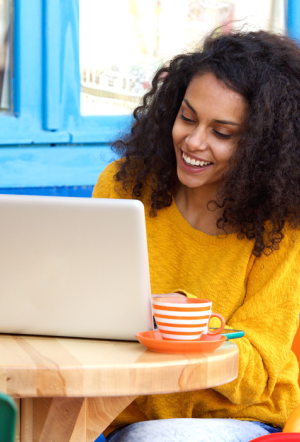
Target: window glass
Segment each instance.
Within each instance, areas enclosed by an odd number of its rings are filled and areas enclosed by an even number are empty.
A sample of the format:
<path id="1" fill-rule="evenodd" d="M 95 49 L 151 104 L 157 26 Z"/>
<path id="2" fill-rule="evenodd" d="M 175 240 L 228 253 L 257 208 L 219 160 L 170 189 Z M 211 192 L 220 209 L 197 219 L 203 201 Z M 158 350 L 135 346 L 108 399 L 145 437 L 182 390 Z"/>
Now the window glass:
<path id="1" fill-rule="evenodd" d="M 0 0 L 0 110 L 1 112 L 5 111 L 6 112 L 11 110 L 11 67 L 11 54 L 12 46 L 11 37 L 12 33 L 11 30 L 11 0 Z"/>
<path id="2" fill-rule="evenodd" d="M 226 32 L 234 27 L 242 27 L 246 22 L 248 27 L 281 30 L 284 25 L 284 0 L 252 0 L 248 2 L 243 0 L 162 0 L 93 0 L 80 0 L 80 58 L 81 80 L 81 115 L 116 115 L 129 114 L 140 102 L 142 97 L 149 88 L 150 82 L 154 73 L 163 63 L 174 55 L 192 50 L 201 45 L 204 35 L 219 25 L 223 25 L 222 32 Z"/>

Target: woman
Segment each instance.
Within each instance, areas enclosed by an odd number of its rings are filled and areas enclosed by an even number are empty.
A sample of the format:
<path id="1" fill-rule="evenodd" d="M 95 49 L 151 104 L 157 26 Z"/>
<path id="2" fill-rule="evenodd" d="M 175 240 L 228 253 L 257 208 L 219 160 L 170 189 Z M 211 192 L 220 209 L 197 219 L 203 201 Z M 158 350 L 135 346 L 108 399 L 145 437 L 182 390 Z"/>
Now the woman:
<path id="1" fill-rule="evenodd" d="M 298 365 L 291 346 L 298 324 L 300 305 L 299 261 L 300 253 L 300 49 L 288 38 L 260 31 L 207 37 L 201 51 L 178 56 L 156 73 L 150 92 L 144 96 L 143 104 L 134 111 L 134 122 L 130 133 L 113 145 L 124 158 L 108 166 L 99 179 L 92 196 L 110 198 L 138 198 L 145 203 L 152 293 L 171 293 L 181 288 L 189 295 L 212 300 L 214 311 L 223 314 L 229 327 L 245 330 L 245 337 L 236 341 L 240 351 L 239 374 L 235 381 L 212 389 L 185 393 L 139 397 L 116 419 L 106 433 L 115 429 L 107 441 L 207 441 L 247 441 L 282 428 L 289 414 L 299 404 Z"/>

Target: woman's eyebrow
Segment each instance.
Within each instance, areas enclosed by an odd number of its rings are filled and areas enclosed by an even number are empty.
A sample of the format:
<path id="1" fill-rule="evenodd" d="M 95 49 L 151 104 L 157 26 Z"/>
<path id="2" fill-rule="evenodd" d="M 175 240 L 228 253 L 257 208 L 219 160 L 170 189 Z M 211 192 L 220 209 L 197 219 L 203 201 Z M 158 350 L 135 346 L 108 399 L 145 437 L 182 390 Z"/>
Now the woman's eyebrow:
<path id="1" fill-rule="evenodd" d="M 191 106 L 191 105 L 187 99 L 183 99 L 183 101 L 196 116 L 197 114 L 196 110 Z"/>
<path id="2" fill-rule="evenodd" d="M 237 126 L 239 126 L 241 125 L 237 123 L 232 121 L 226 120 L 213 120 L 213 122 L 221 124 L 225 124 Z M 197 114 L 197 113 L 195 109 L 192 106 L 187 99 L 184 99 L 183 101 L 196 116 Z"/>
<path id="3" fill-rule="evenodd" d="M 213 122 L 221 124 L 225 124 L 239 126 L 241 125 L 239 124 L 238 123 L 226 120 L 213 120 Z"/>

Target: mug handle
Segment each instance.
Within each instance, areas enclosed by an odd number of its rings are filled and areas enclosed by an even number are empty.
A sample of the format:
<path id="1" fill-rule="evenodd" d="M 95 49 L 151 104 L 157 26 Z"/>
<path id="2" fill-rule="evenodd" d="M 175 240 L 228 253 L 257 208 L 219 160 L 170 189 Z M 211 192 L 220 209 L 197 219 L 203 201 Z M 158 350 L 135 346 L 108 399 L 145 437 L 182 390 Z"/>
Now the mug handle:
<path id="1" fill-rule="evenodd" d="M 208 329 L 207 334 L 208 335 L 216 335 L 222 333 L 225 327 L 226 322 L 223 316 L 217 313 L 212 312 L 210 319 L 214 317 L 218 318 L 221 322 L 221 323 L 220 327 L 212 332 Z"/>

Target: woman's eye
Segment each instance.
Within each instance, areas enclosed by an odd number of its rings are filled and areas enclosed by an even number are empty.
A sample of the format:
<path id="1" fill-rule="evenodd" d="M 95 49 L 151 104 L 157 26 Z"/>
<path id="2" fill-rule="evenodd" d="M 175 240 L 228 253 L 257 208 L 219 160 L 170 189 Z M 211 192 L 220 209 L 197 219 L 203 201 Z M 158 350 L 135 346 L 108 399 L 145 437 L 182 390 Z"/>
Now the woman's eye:
<path id="1" fill-rule="evenodd" d="M 194 123 L 195 121 L 190 119 L 186 117 L 182 114 L 181 113 L 180 117 L 183 121 L 190 122 Z"/>
<path id="2" fill-rule="evenodd" d="M 224 134 L 215 130 L 213 130 L 213 133 L 217 136 L 224 139 L 228 139 L 232 136 L 230 135 Z"/>

